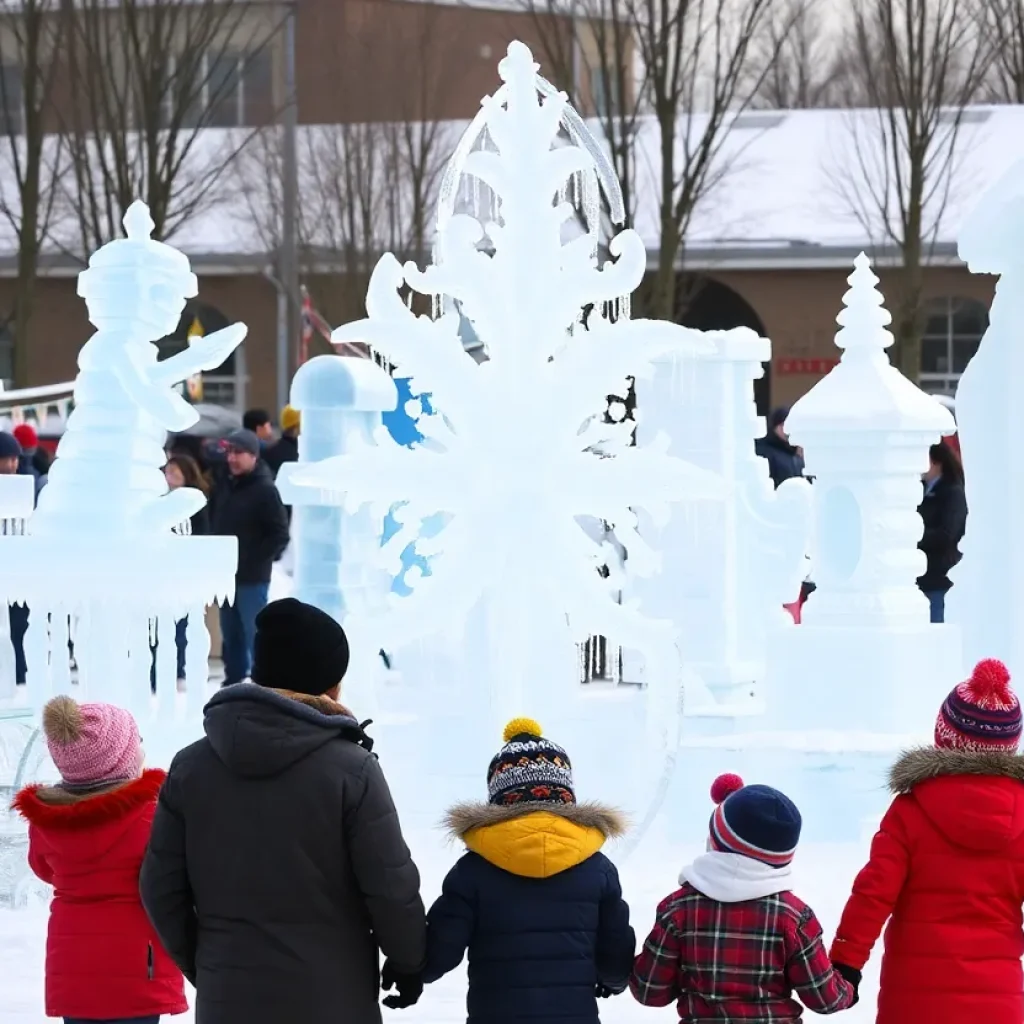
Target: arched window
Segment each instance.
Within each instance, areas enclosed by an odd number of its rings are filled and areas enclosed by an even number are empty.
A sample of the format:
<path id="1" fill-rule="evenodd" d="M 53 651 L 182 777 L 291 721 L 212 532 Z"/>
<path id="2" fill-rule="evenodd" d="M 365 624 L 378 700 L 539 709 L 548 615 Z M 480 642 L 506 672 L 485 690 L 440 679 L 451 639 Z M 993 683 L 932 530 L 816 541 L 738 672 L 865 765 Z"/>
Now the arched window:
<path id="1" fill-rule="evenodd" d="M 202 397 L 198 400 L 204 403 L 242 410 L 245 405 L 245 389 L 244 346 L 231 353 L 220 367 L 202 374 Z M 217 308 L 197 300 L 191 300 L 186 306 L 176 331 L 158 342 L 160 360 L 185 350 L 189 343 L 189 337 L 194 333 L 209 334 L 228 326 L 230 322 Z"/>
<path id="2" fill-rule="evenodd" d="M 920 385 L 923 390 L 935 394 L 954 394 L 959 378 L 976 351 L 988 324 L 988 310 L 985 304 L 973 299 L 945 297 L 929 301 L 926 307 L 926 324 L 921 347 L 921 364 Z"/>

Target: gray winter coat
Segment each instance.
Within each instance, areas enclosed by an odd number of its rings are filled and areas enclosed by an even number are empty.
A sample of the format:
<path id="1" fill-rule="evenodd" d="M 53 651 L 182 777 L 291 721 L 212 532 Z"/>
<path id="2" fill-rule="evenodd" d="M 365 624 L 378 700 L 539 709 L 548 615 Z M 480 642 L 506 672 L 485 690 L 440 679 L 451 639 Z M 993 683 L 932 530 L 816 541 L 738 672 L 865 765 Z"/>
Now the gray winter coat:
<path id="1" fill-rule="evenodd" d="M 334 701 L 239 684 L 220 690 L 204 711 L 206 738 L 182 750 L 173 760 L 159 803 L 141 877 L 142 900 L 162 943 L 197 989 L 196 1024 L 376 1024 L 380 1021 L 378 949 L 399 971 L 417 972 L 425 962 L 425 914 L 419 891 L 419 875 L 405 843 L 386 781 L 355 719 Z"/>

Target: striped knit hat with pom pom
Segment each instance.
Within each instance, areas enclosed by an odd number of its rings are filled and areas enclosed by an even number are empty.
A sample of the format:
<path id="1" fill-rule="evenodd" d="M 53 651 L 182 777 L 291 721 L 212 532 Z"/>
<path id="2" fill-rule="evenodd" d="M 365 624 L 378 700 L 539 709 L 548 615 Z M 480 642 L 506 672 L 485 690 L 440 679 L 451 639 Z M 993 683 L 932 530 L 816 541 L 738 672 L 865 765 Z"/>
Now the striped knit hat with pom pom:
<path id="1" fill-rule="evenodd" d="M 934 738 L 936 747 L 964 751 L 995 751 L 1012 752 L 1016 750 L 1022 733 L 1022 714 L 1020 704 L 1010 685 L 1009 672 L 1003 663 L 994 659 L 985 659 L 978 663 L 968 680 L 957 686 L 946 699 L 941 708 L 936 722 Z"/>
<path id="2" fill-rule="evenodd" d="M 543 737 L 540 725 L 530 718 L 517 718 L 509 722 L 503 733 L 504 745 L 490 763 L 487 775 L 489 803 L 502 806 L 536 803 L 575 804 L 571 763 L 564 749 Z"/>
<path id="3" fill-rule="evenodd" d="M 741 855 L 778 869 L 788 867 L 795 854 L 802 826 L 801 814 L 791 800 L 778 790 L 762 785 L 745 786 L 740 776 L 729 774 L 716 779 L 711 790 L 712 799 L 718 805 L 711 819 L 709 848 L 713 851 Z"/>

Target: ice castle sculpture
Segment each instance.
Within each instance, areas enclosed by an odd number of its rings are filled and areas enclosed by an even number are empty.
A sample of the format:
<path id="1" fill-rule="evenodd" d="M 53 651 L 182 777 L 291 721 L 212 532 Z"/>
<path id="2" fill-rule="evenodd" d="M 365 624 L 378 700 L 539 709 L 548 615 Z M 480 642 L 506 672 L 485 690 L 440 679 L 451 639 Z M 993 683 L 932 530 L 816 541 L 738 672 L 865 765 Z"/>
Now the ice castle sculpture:
<path id="1" fill-rule="evenodd" d="M 954 585 L 947 596 L 946 619 L 961 626 L 965 663 L 969 665 L 984 657 L 1002 658 L 1016 677 L 1024 672 L 1024 636 L 1020 627 L 1024 606 L 1024 531 L 1018 517 L 1024 495 L 1024 478 L 1019 471 L 1019 443 L 1024 434 L 1024 414 L 1018 393 L 1024 361 L 1019 328 L 1024 319 L 1024 256 L 1020 241 L 1024 227 L 1024 163 L 1017 163 L 984 195 L 960 232 L 959 254 L 974 273 L 999 275 L 987 329 L 955 392 L 960 445 L 966 469 L 966 494 L 969 511 L 966 534 L 960 546 L 963 558 L 950 574 Z"/>
<path id="2" fill-rule="evenodd" d="M 688 700 L 687 716 L 706 712 L 740 714 L 756 710 L 756 683 L 763 679 L 768 632 L 794 625 L 782 606 L 797 598 L 805 567 L 811 512 L 810 484 L 794 479 L 775 492 L 764 461 L 754 453 L 754 439 L 764 434 L 764 421 L 756 415 L 753 386 L 770 357 L 770 341 L 743 327 L 728 331 L 703 333 L 711 351 L 658 362 L 655 375 L 637 385 L 637 402 L 641 415 L 637 440 L 643 445 L 663 430 L 671 439 L 668 452 L 729 480 L 734 487 L 728 499 L 673 511 L 670 521 L 660 530 L 643 517 L 640 532 L 662 555 L 661 573 L 633 584 L 646 612 L 670 618 L 678 627 L 689 667 L 702 679 L 715 702 L 704 707 Z"/>
<path id="3" fill-rule="evenodd" d="M 184 254 L 151 238 L 152 224 L 146 205 L 136 201 L 124 216 L 126 238 L 112 241 L 94 253 L 78 284 L 97 332 L 82 347 L 74 393 L 75 406 L 26 536 L 5 539 L 3 547 L 4 587 L 8 600 L 28 602 L 31 613 L 26 645 L 29 676 L 26 696 L 37 709 L 55 692 L 67 692 L 73 683 L 67 655 L 70 627 L 78 671 L 76 694 L 123 704 L 144 717 L 150 713 L 150 641 L 168 639 L 158 645 L 155 714 L 166 719 L 175 702 L 174 621 L 188 615 L 187 678 L 206 682 L 209 641 L 204 622 L 205 605 L 233 594 L 237 549 L 234 539 L 181 536 L 190 517 L 205 504 L 202 493 L 187 488 L 168 493 L 162 470 L 166 432 L 187 429 L 199 416 L 174 388 L 193 374 L 219 366 L 242 341 L 247 328 L 238 324 L 192 342 L 185 351 L 159 362 L 156 341 L 176 330 L 187 299 L 197 293 L 197 281 Z M 197 715 L 205 699 L 205 685 L 188 687 L 187 710 Z"/>
<path id="4" fill-rule="evenodd" d="M 950 412 L 893 368 L 885 351 L 894 341 L 886 326 L 890 321 L 867 256 L 860 254 L 850 278 L 835 344 L 844 351 L 838 365 L 793 406 L 786 423 L 792 442 L 804 447 L 808 475 L 814 476 L 814 543 L 812 561 L 817 589 L 805 606 L 802 625 L 771 637 L 766 685 L 767 727 L 912 733 L 932 720 L 937 705 L 960 677 L 959 633 L 954 627 L 930 625 L 927 602 L 915 584 L 926 563 L 917 546 L 923 527 L 917 510 L 922 494 L 921 478 L 928 465 L 928 447 L 954 428 Z"/>
<path id="5" fill-rule="evenodd" d="M 639 234 L 624 230 L 609 243 L 614 263 L 598 265 L 599 208 L 592 200 L 601 186 L 616 196 L 618 183 L 599 172 L 604 157 L 563 96 L 541 82 L 529 48 L 514 41 L 499 66 L 502 88 L 486 100 L 453 159 L 442 192 L 437 254 L 424 272 L 387 254 L 377 265 L 367 293 L 367 319 L 335 331 L 334 341 L 362 340 L 381 352 L 422 392 L 428 392 L 438 413 L 419 422 L 428 444 L 409 450 L 378 431 L 376 446 L 365 445 L 297 474 L 297 481 L 344 493 L 347 511 L 370 505 L 382 516 L 396 501 L 407 501 L 400 514 L 410 524 L 444 512 L 452 518 L 438 534 L 417 544 L 433 570 L 382 615 L 383 631 L 403 644 L 432 635 L 460 639 L 469 615 L 483 614 L 488 660 L 476 683 L 487 694 L 486 730 L 477 719 L 473 733 L 490 743 L 505 720 L 539 706 L 547 720 L 566 727 L 578 718 L 577 644 L 596 634 L 643 651 L 653 669 L 644 695 L 647 755 L 672 747 L 679 717 L 680 663 L 673 624 L 647 618 L 632 604 L 618 604 L 596 569 L 606 556 L 579 526 L 578 517 L 593 516 L 610 524 L 627 550 L 633 573 L 655 572 L 659 559 L 637 532 L 634 509 L 640 506 L 660 519 L 674 502 L 720 497 L 728 488 L 719 477 L 665 454 L 662 439 L 646 447 L 629 447 L 632 426 L 603 423 L 605 397 L 622 390 L 625 377 L 649 374 L 658 355 L 703 350 L 707 343 L 672 323 L 628 319 L 624 302 L 646 271 L 646 251 Z M 465 178 L 480 182 L 494 197 L 493 213 L 448 214 L 449 186 Z M 462 346 L 457 306 L 487 349 L 488 361 L 478 365 Z M 432 298 L 437 317 L 415 315 L 406 302 L 405 289 Z M 382 549 L 393 575 L 403 538 Z M 584 229 L 567 241 L 566 226 L 581 217 Z M 582 214 L 568 199 L 582 196 Z"/>

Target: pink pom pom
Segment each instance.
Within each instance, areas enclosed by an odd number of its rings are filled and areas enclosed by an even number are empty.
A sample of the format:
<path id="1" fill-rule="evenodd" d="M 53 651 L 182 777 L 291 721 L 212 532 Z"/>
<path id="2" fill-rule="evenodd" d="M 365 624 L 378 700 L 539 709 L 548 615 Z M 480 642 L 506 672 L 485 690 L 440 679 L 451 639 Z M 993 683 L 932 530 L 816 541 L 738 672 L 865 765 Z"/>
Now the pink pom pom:
<path id="1" fill-rule="evenodd" d="M 975 666 L 969 681 L 969 686 L 975 700 L 995 700 L 1003 704 L 1011 704 L 1013 700 L 1013 695 L 1010 689 L 1010 677 L 1006 666 L 1000 661 L 996 659 L 984 659 Z"/>
<path id="2" fill-rule="evenodd" d="M 743 788 L 744 783 L 741 777 L 732 773 L 727 773 L 716 778 L 711 788 L 711 799 L 716 805 L 720 805 L 733 793 Z"/>

